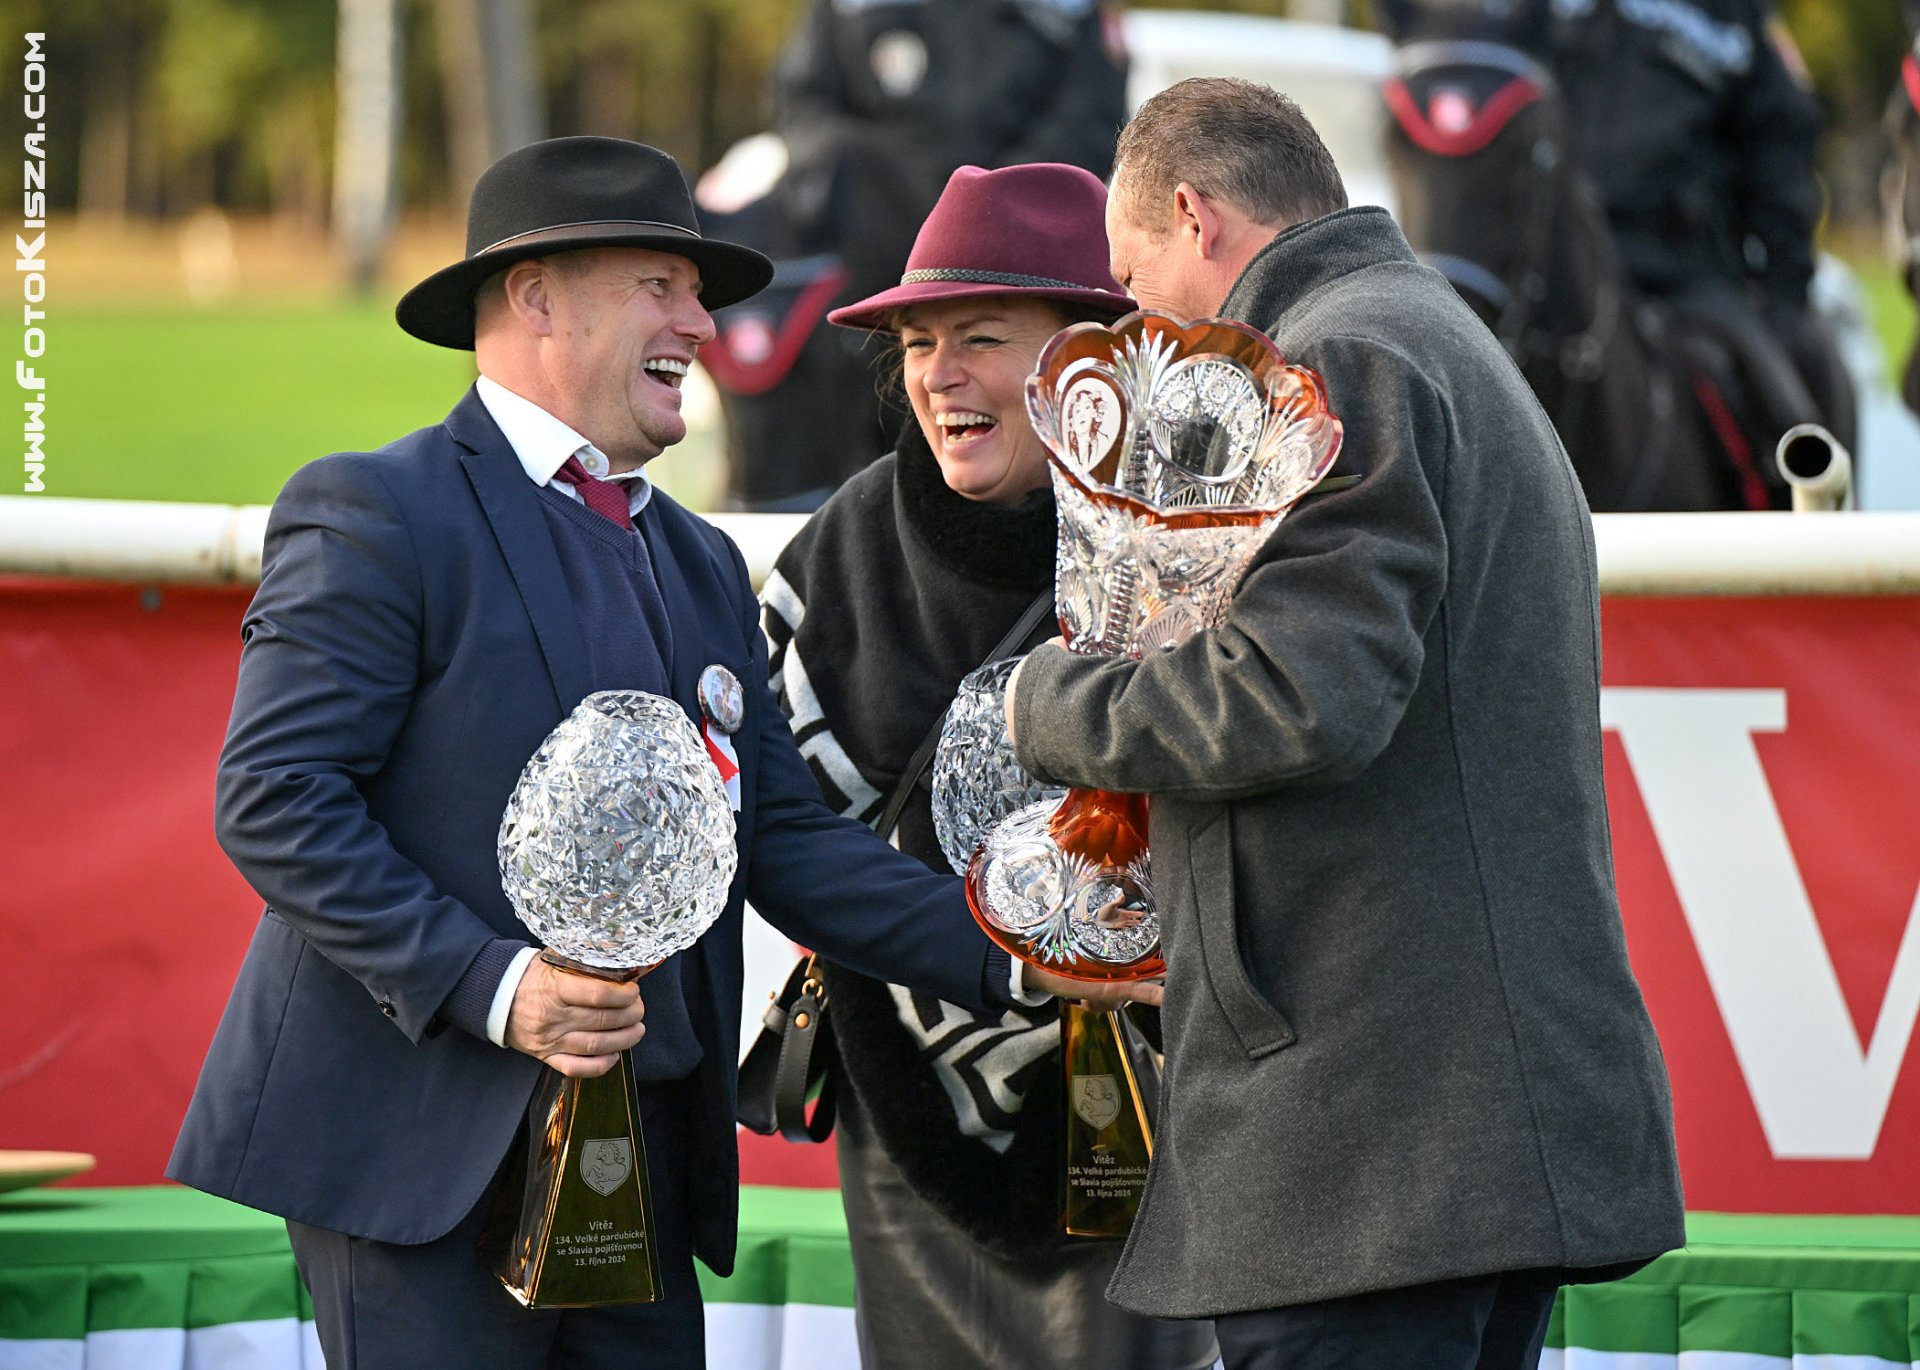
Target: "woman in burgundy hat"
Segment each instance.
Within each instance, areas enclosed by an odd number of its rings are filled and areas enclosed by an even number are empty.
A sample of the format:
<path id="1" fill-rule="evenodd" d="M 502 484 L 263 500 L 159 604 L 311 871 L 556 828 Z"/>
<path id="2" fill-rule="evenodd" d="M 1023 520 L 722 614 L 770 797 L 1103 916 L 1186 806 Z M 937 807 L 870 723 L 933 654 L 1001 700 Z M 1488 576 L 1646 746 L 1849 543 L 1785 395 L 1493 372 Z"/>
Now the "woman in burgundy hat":
<path id="1" fill-rule="evenodd" d="M 1057 631 L 1049 611 L 1014 648 L 994 650 L 1036 603 L 1051 609 L 1056 521 L 1044 447 L 1025 416 L 1024 383 L 1045 343 L 1062 327 L 1085 320 L 1110 321 L 1133 307 L 1109 274 L 1102 182 L 1080 168 L 1042 164 L 957 170 L 920 232 L 900 285 L 830 314 L 834 323 L 896 338 L 911 415 L 896 449 L 845 484 L 783 552 L 763 594 L 774 684 L 830 806 L 875 823 L 966 674 L 994 655 L 1014 655 Z M 1064 1113 L 1058 1009 L 1051 1005 L 990 1018 L 832 966 L 825 971 L 843 1069 L 838 1156 L 856 1275 L 856 1325 L 867 1370 L 1057 1366 L 1179 1370 L 1213 1364 L 1211 1325 L 1143 1320 L 1104 1300 L 1119 1245 L 1059 1237 L 1060 1135 Z M 898 815 L 898 846 L 944 871 L 924 777 Z"/>

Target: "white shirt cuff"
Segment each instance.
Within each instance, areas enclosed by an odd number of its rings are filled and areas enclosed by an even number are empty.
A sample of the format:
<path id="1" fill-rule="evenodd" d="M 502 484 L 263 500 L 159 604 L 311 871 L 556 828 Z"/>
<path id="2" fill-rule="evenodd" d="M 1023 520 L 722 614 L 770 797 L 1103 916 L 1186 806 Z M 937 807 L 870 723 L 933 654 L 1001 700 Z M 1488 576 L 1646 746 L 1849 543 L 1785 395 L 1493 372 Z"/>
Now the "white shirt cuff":
<path id="1" fill-rule="evenodd" d="M 538 953 L 538 948 L 527 946 L 516 953 L 503 974 L 492 1000 L 486 1023 L 487 1038 L 497 1046 L 505 1046 L 505 1033 L 514 997 L 530 963 Z"/>
<path id="2" fill-rule="evenodd" d="M 1026 963 L 1017 958 L 1012 958 L 1009 982 L 1010 993 L 1018 1003 L 1028 1007 L 1039 1007 L 1049 1002 L 1054 997 L 1050 993 L 1029 991 L 1025 986 L 1023 973 Z"/>

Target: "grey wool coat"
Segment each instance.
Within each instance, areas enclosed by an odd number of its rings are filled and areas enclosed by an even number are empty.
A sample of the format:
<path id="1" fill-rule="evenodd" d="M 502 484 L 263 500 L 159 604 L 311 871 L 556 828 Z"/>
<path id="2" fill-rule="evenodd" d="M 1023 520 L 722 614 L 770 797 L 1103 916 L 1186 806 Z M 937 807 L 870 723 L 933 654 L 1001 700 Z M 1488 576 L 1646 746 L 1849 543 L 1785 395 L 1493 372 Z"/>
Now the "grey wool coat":
<path id="1" fill-rule="evenodd" d="M 1665 1064 L 1627 960 L 1613 880 L 1602 780 L 1595 556 L 1587 508 L 1554 430 L 1506 355 L 1438 274 L 1419 265 L 1385 210 L 1346 210 L 1285 230 L 1247 266 L 1221 313 L 1265 329 L 1286 357 L 1319 370 L 1346 435 L 1336 471 L 1360 475 L 1357 485 L 1304 500 L 1256 557 L 1221 626 L 1138 662 L 1036 650 L 1016 683 L 1016 749 L 1028 769 L 1049 780 L 1151 794 L 1151 878 L 1164 925 L 1167 1071 L 1154 1160 L 1141 1210 L 1108 1295 L 1125 1308 L 1165 1316 L 1217 1316 L 1514 1268 L 1565 1267 L 1608 1278 L 1684 1241 Z"/>

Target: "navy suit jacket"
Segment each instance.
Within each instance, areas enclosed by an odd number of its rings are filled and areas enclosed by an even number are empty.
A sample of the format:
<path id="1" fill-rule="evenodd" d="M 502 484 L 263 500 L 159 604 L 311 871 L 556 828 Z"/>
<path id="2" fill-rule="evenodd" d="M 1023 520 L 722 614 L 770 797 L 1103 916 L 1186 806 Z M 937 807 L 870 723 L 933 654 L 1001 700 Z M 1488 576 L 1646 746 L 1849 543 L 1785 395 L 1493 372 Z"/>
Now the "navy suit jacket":
<path id="1" fill-rule="evenodd" d="M 286 484 L 269 521 L 261 585 L 247 616 L 234 708 L 218 771 L 216 818 L 221 845 L 267 904 L 203 1068 L 167 1173 L 186 1184 L 315 1226 L 396 1243 L 422 1243 L 446 1234 L 476 1203 L 512 1143 L 542 1065 L 447 1021 L 447 997 L 491 938 L 537 941 L 513 914 L 496 869 L 500 815 L 525 761 L 589 689 L 586 647 L 535 485 L 473 391 L 445 421 L 371 453 L 340 453 L 305 466 Z M 731 668 L 746 685 L 746 721 L 734 737 L 740 760 L 739 867 L 723 916 L 689 954 L 705 963 L 691 1012 L 706 1054 L 694 1077 L 694 1251 L 722 1274 L 732 1267 L 739 1174 L 734 1125 L 744 899 L 789 935 L 865 972 L 979 1006 L 987 979 L 987 943 L 968 917 L 958 880 L 936 874 L 825 807 L 766 684 L 766 650 L 745 565 L 729 539 L 655 490 L 651 554 L 673 628 L 672 695 L 698 723 L 697 677 L 712 662 Z"/>

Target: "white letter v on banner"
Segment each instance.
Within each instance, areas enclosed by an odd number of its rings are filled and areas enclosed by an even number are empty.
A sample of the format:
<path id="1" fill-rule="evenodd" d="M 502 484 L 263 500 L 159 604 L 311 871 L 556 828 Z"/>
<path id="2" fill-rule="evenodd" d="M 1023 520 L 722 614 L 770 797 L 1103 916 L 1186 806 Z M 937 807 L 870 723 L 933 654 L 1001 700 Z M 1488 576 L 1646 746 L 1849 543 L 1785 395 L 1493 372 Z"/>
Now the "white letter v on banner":
<path id="1" fill-rule="evenodd" d="M 1751 734 L 1785 731 L 1787 699 L 1783 690 L 1607 688 L 1602 697 L 1603 726 L 1619 733 L 1771 1150 L 1777 1158 L 1864 1159 L 1872 1155 L 1920 1008 L 1920 892 L 1910 912 L 1870 1044 L 1863 1052 Z"/>

